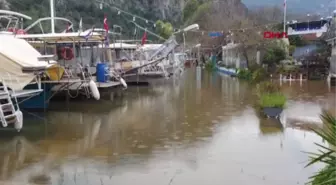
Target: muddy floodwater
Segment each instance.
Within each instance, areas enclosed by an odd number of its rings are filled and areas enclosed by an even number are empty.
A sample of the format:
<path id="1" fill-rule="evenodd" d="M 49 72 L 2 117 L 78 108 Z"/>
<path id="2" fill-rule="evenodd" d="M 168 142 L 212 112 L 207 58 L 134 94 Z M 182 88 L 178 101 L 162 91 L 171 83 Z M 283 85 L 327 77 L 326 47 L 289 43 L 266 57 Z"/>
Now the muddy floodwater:
<path id="1" fill-rule="evenodd" d="M 20 184 L 91 185 L 199 185 L 289 185 L 306 184 L 308 177 L 322 166 L 305 167 L 308 157 L 303 151 L 312 152 L 317 150 L 314 142 L 323 143 L 322 139 L 309 131 L 301 124 L 293 124 L 289 121 L 285 124 L 261 118 L 253 108 L 254 99 L 252 86 L 232 78 L 190 69 L 178 80 L 170 80 L 163 84 L 149 87 L 131 87 L 120 97 L 97 101 L 52 102 L 49 112 L 25 112 L 24 128 L 20 134 L 7 130 L 1 131 L 0 170 L 1 184 Z M 282 121 L 297 116 L 316 120 L 323 108 L 335 112 L 335 88 L 328 88 L 327 82 L 288 82 L 282 84 L 282 89 L 289 99 Z M 324 126 L 318 123 L 310 123 L 314 126 Z"/>

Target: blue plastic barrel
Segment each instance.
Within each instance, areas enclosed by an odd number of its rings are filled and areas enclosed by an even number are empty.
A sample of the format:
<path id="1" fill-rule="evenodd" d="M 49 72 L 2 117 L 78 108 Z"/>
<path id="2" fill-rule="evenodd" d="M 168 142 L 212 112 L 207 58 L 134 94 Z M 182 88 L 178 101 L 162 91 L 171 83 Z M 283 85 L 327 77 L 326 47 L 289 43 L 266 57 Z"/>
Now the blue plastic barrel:
<path id="1" fill-rule="evenodd" d="M 97 70 L 96 74 L 97 78 L 97 82 L 107 82 L 106 78 L 107 74 L 106 67 L 107 69 L 107 64 L 105 63 L 98 63 L 96 67 L 96 72 Z"/>

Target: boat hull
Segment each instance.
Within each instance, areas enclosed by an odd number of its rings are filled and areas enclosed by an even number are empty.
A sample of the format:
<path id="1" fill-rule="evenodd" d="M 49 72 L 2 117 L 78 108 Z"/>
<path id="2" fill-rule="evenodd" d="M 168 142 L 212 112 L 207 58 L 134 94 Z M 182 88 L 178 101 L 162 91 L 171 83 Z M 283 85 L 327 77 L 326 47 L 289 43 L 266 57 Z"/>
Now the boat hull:
<path id="1" fill-rule="evenodd" d="M 219 71 L 221 73 L 231 76 L 235 76 L 235 78 L 238 74 L 236 70 L 234 69 L 229 69 L 224 67 L 216 66 L 217 71 Z"/>
<path id="2" fill-rule="evenodd" d="M 43 83 L 42 86 L 43 92 L 39 93 L 39 94 L 28 99 L 25 97 L 18 98 L 18 100 L 20 108 L 27 109 L 43 109 L 48 108 L 49 104 L 49 99 L 52 95 L 52 93 L 51 89 L 53 86 L 53 84 L 47 84 Z M 38 88 L 37 84 L 31 84 L 27 86 L 23 89 L 29 90 L 27 89 L 38 89 Z M 20 103 L 21 102 L 23 103 Z"/>

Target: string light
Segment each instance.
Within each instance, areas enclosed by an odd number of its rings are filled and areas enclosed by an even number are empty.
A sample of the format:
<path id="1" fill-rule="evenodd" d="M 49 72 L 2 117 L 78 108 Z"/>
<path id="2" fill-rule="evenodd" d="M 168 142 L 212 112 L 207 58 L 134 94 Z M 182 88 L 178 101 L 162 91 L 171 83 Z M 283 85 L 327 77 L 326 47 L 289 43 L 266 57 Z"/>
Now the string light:
<path id="1" fill-rule="evenodd" d="M 133 21 L 135 21 L 135 19 L 145 21 L 148 25 L 148 23 L 152 23 L 154 26 L 155 22 L 153 21 L 147 20 L 147 19 L 133 14 L 129 12 L 123 10 L 109 3 L 98 1 L 100 0 L 94 0 L 97 2 L 101 4 L 101 6 L 104 4 L 109 7 L 118 11 L 118 15 L 121 15 L 121 13 L 128 15 L 133 17 Z"/>
<path id="2" fill-rule="evenodd" d="M 102 9 L 104 4 L 118 11 L 118 15 L 121 15 L 121 13 L 129 15 L 133 17 L 133 21 L 135 21 L 137 19 L 144 21 L 148 24 L 148 23 L 152 23 L 154 28 L 156 27 L 156 23 L 153 21 L 151 21 L 142 17 L 138 16 L 128 12 L 121 9 L 108 3 L 99 1 L 100 0 L 95 0 L 98 2 L 99 2 L 100 9 Z M 229 30 L 229 34 L 233 35 L 232 32 L 233 31 L 241 31 L 245 32 L 245 30 L 258 28 L 259 27 L 264 27 L 268 28 L 271 25 L 276 25 L 281 23 L 271 23 L 273 24 L 261 25 L 248 28 L 243 28 L 231 30 Z M 225 32 L 224 30 L 218 31 L 208 31 L 196 30 L 191 32 L 201 32 L 203 36 L 206 31 L 208 33 L 213 32 L 219 32 L 223 33 Z M 163 26 L 162 27 L 163 29 Z"/>
<path id="3" fill-rule="evenodd" d="M 232 29 L 228 31 L 228 34 L 232 34 L 234 32 L 245 32 L 247 30 L 261 28 L 268 28 L 272 25 L 276 25 L 281 23 L 270 23 L 272 24 L 258 25 L 260 26 L 249 27 L 236 29 Z M 221 31 L 208 31 L 200 30 L 196 30 L 191 32 L 201 32 L 203 36 L 204 32 L 212 33 L 210 32 L 221 32 L 223 33 L 222 29 Z"/>

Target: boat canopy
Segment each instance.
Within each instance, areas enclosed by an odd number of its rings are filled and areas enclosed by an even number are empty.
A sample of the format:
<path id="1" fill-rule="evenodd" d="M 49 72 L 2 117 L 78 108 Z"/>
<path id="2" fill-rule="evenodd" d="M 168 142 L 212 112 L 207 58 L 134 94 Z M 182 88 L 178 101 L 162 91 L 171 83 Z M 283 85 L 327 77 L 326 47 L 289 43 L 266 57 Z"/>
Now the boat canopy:
<path id="1" fill-rule="evenodd" d="M 141 48 L 144 50 L 155 50 L 159 49 L 162 45 L 163 44 L 144 44 Z"/>
<path id="2" fill-rule="evenodd" d="M 38 34 L 32 34 L 20 35 L 16 35 L 17 39 L 18 38 L 29 40 L 36 40 L 43 41 L 49 43 L 63 43 L 84 42 L 82 43 L 89 42 L 100 42 L 104 41 L 105 37 L 101 34 L 95 32 L 87 31 L 85 32 L 80 32 L 62 33 L 58 33 Z"/>
<path id="3" fill-rule="evenodd" d="M 161 47 L 163 45 L 161 44 L 145 44 L 142 46 L 138 44 L 139 45 L 135 44 L 121 43 L 113 43 L 109 45 L 109 48 L 112 49 L 126 49 L 133 50 L 140 49 L 140 48 L 144 50 L 155 50 Z M 105 46 L 102 45 L 98 46 L 100 47 L 100 48 Z"/>
<path id="4" fill-rule="evenodd" d="M 54 60 L 44 61 L 47 60 L 42 58 L 44 57 L 27 42 L 25 40 L 16 38 L 11 35 L 0 35 L 0 81 L 5 81 L 8 87 L 14 90 L 22 90 L 23 88 L 34 80 L 35 76 L 34 72 L 42 71 L 58 63 Z"/>
<path id="5" fill-rule="evenodd" d="M 133 50 L 137 49 L 137 45 L 135 44 L 119 43 L 113 43 L 109 45 L 109 48 L 112 49 L 135 49 Z M 102 45 L 99 46 L 102 47 Z"/>

